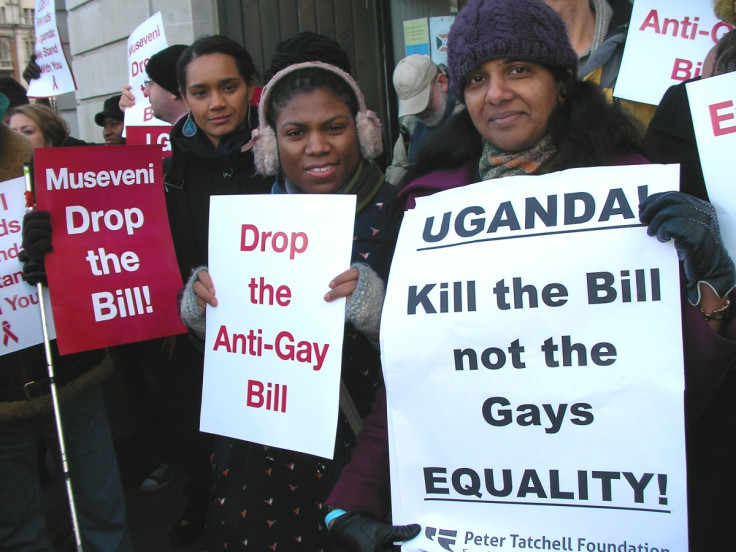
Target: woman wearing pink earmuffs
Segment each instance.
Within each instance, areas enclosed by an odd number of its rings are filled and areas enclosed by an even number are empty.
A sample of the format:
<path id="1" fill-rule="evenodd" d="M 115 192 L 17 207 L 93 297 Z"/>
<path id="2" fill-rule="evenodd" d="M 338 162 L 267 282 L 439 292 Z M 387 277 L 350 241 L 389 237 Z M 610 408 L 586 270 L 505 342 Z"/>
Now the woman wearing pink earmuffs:
<path id="1" fill-rule="evenodd" d="M 372 159 L 381 153 L 381 126 L 374 113 L 367 111 L 363 95 L 354 80 L 338 67 L 320 62 L 294 64 L 277 73 L 264 89 L 259 107 L 259 128 L 253 133 L 255 166 L 260 174 L 276 176 L 271 194 L 350 194 L 358 196 L 351 267 L 325 284 L 325 301 L 347 297 L 342 373 L 347 399 L 357 410 L 357 419 L 341 408 L 333 462 L 311 455 L 220 437 L 214 454 L 215 496 L 209 519 L 217 550 L 249 549 L 322 550 L 327 544 L 323 505 L 354 445 L 357 424 L 368 413 L 377 387 L 382 384 L 377 343 L 384 289 L 402 210 L 394 208 L 394 191 Z M 205 304 L 216 306 L 215 287 L 204 266 L 188 281 L 182 300 L 181 317 L 190 329 L 203 335 Z"/>

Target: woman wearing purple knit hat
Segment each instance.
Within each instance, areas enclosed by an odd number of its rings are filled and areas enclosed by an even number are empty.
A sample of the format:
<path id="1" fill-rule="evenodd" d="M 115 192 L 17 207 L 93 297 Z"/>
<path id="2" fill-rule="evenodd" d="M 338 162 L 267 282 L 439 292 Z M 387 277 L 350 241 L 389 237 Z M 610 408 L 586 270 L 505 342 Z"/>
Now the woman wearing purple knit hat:
<path id="1" fill-rule="evenodd" d="M 524 174 L 536 175 L 577 167 L 648 163 L 639 150 L 637 125 L 615 105 L 609 104 L 596 84 L 576 80 L 578 57 L 570 44 L 563 21 L 541 0 L 470 0 L 455 19 L 448 36 L 448 71 L 452 93 L 468 108 L 456 114 L 421 145 L 415 166 L 398 194 L 413 209 L 415 198 L 480 181 Z M 687 387 L 688 423 L 696 423 L 695 416 L 714 406 L 707 401 L 723 393 L 736 359 L 736 324 L 728 313 L 729 299 L 736 280 L 735 266 L 720 242 L 713 207 L 684 193 L 653 194 L 640 206 L 641 220 L 661 242 L 673 238 L 684 265 L 686 302 L 683 306 Z M 385 405 L 376 404 L 367 419 L 350 463 L 328 499 L 330 538 L 338 550 L 381 552 L 391 550 L 392 543 L 414 537 L 420 529 L 418 525 L 394 526 L 390 524 L 387 424 Z M 736 464 L 736 453 L 728 457 Z"/>

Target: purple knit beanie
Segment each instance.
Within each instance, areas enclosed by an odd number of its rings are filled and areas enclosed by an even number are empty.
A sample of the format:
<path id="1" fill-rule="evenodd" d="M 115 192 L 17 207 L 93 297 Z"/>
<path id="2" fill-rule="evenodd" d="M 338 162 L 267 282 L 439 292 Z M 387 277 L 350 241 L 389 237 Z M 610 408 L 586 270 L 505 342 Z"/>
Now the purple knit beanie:
<path id="1" fill-rule="evenodd" d="M 448 71 L 451 89 L 456 98 L 463 102 L 464 77 L 490 59 L 509 58 L 532 62 L 543 66 L 565 68 L 577 72 L 578 56 L 570 44 L 565 24 L 555 12 L 541 0 L 470 0 L 458 14 L 448 34 Z"/>

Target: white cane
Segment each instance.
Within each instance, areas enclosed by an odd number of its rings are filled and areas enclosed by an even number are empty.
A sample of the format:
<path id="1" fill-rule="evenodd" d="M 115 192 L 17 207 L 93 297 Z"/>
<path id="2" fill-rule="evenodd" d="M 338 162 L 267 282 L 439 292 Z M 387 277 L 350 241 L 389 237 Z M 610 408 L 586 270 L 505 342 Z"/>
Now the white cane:
<path id="1" fill-rule="evenodd" d="M 82 552 L 82 542 L 70 476 L 69 465 L 66 453 L 65 445 L 54 373 L 54 369 L 47 323 L 43 284 L 39 282 L 36 284 L 41 317 L 44 344 L 53 408 L 57 431 L 63 475 L 65 482 L 77 549 L 78 552 Z M 25 164 L 24 169 L 24 175 L 28 194 L 32 194 L 33 190 L 29 165 Z M 33 202 L 27 200 L 26 205 L 27 212 L 33 210 Z"/>

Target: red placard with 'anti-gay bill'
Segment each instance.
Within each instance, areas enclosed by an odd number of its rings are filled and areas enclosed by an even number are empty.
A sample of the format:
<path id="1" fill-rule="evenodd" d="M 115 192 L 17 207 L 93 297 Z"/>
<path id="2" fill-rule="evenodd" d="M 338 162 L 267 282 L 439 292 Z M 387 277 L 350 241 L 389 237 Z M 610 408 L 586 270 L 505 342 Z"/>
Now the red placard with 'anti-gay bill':
<path id="1" fill-rule="evenodd" d="M 176 296 L 182 284 L 175 258 L 165 206 L 160 148 L 153 146 L 87 146 L 80 147 L 36 149 L 34 153 L 35 190 L 38 207 L 51 213 L 53 251 L 46 256 L 46 266 L 59 351 L 66 354 L 181 333 L 185 330 L 178 316 Z"/>

